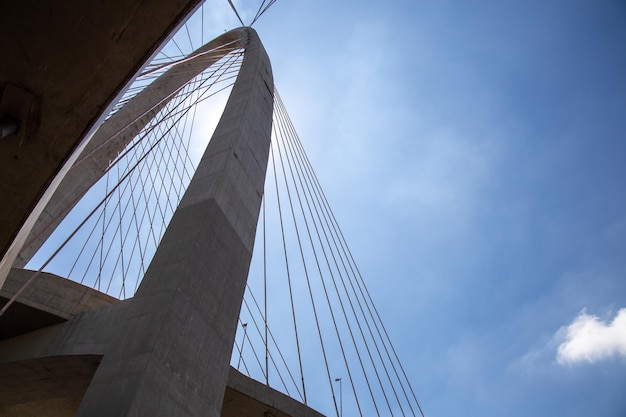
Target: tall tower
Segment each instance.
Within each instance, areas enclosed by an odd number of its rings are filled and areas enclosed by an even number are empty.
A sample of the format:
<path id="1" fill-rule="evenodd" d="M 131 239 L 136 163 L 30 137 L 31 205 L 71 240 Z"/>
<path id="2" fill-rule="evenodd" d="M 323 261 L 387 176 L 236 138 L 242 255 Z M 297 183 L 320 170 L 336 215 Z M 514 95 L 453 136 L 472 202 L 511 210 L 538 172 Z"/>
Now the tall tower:
<path id="1" fill-rule="evenodd" d="M 239 36 L 246 39 L 244 61 L 221 119 L 186 192 L 174 215 L 140 286 L 134 298 L 128 300 L 128 306 L 78 411 L 78 416 L 189 415 L 219 416 L 229 369 L 229 363 L 251 258 L 269 151 L 273 105 L 273 81 L 269 59 L 254 30 L 246 27 L 238 31 Z"/>
<path id="2" fill-rule="evenodd" d="M 251 257 L 268 159 L 273 107 L 273 82 L 270 62 L 255 31 L 249 28 L 241 28 L 221 36 L 214 42 L 221 43 L 228 39 L 240 39 L 245 51 L 243 63 L 223 114 L 190 184 L 175 213 L 135 296 L 130 299 L 113 303 L 95 292 L 81 289 L 83 295 L 60 306 L 45 305 L 51 298 L 41 297 L 41 289 L 62 297 L 76 290 L 76 285 L 68 282 L 54 286 L 59 281 L 47 275 L 37 277 L 23 301 L 33 307 L 64 314 L 67 321 L 3 340 L 0 344 L 0 373 L 5 379 L 0 381 L 0 411 L 6 415 L 63 415 L 96 416 L 218 416 L 233 413 L 222 407 L 223 399 L 246 397 L 229 403 L 228 407 L 245 408 L 248 414 L 278 413 L 312 415 L 316 413 L 264 385 L 249 380 L 230 369 L 229 362 Z M 58 187 L 58 198 L 52 196 L 46 215 L 54 220 L 99 177 L 98 170 L 107 154 L 98 155 L 93 149 L 102 149 L 104 143 L 85 147 L 88 158 L 79 159 L 75 169 Z M 155 94 L 137 97 L 103 127 L 107 129 L 126 116 L 133 120 L 127 129 L 132 133 L 141 129 L 142 119 L 154 105 Z M 55 385 L 67 384 L 67 368 L 72 369 L 90 381 L 76 412 L 72 407 L 83 386 L 59 393 L 55 400 L 71 397 L 71 401 L 49 401 L 42 392 L 50 389 L 49 380 Z M 164 99 L 178 88 L 177 71 L 165 73 L 163 81 L 153 83 Z M 113 139 L 106 133 L 107 152 L 116 153 L 125 145 L 124 134 Z M 8 282 L 18 289 L 28 277 L 22 270 L 13 270 Z M 209 62 L 199 60 L 185 64 L 200 73 Z M 96 368 L 92 379 L 87 375 Z"/>

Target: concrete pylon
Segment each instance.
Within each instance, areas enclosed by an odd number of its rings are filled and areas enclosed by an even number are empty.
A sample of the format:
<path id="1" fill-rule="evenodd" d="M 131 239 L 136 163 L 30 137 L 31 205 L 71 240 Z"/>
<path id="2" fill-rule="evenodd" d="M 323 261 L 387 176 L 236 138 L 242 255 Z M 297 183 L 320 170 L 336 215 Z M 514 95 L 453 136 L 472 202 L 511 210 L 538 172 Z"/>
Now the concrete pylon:
<path id="1" fill-rule="evenodd" d="M 126 301 L 127 305 L 92 381 L 80 405 L 76 416 L 219 416 L 229 371 L 229 363 L 251 258 L 262 195 L 269 151 L 273 106 L 273 80 L 269 59 L 255 31 L 250 28 L 241 29 L 248 38 L 243 64 L 220 121 L 187 190 L 168 227 L 135 297 Z"/>

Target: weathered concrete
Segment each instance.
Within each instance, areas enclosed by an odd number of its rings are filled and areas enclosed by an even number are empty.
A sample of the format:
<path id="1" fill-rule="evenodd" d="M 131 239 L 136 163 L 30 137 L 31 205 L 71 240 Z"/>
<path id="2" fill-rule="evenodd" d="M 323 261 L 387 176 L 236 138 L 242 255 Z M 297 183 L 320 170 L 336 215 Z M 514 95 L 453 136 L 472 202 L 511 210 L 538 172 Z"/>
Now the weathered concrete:
<path id="1" fill-rule="evenodd" d="M 104 116 L 124 86 L 170 34 L 198 4 L 200 0 L 118 0 L 113 2 L 74 0 L 55 1 L 22 0 L 3 3 L 0 19 L 0 110 L 20 120 L 19 133 L 0 140 L 0 273 L 0 287 L 28 233 L 58 182 L 53 180 L 58 173 L 72 164 L 64 164 L 100 118 Z"/>
<path id="2" fill-rule="evenodd" d="M 53 274 L 42 272 L 33 283 L 25 288 L 20 297 L 20 304 L 34 308 L 42 312 L 53 315 L 65 320 L 77 314 L 115 303 L 117 299 L 88 287 L 57 276 Z M 13 268 L 8 276 L 4 286 L 0 291 L 0 297 L 10 299 L 37 271 Z M 0 324 L 0 339 L 5 339 L 8 331 L 4 326 L 12 311 L 8 309 Z M 26 329 L 19 334 L 35 329 Z M 10 332 L 14 336 L 16 332 Z"/>
<path id="3" fill-rule="evenodd" d="M 85 355 L 83 356 L 67 356 L 40 358 L 0 365 L 0 414 L 4 417 L 46 417 L 73 416 L 76 411 L 101 359 L 100 355 Z"/>
<path id="4" fill-rule="evenodd" d="M 4 363 L 51 356 L 103 354 L 114 334 L 117 326 L 122 319 L 122 313 L 129 301 L 121 301 L 75 282 L 47 273 L 42 273 L 22 292 L 15 302 L 0 319 L 0 363 Z M 14 268 L 9 275 L 7 281 L 0 294 L 5 299 L 12 298 L 34 272 Z"/>
<path id="5" fill-rule="evenodd" d="M 323 415 L 286 395 L 279 392 L 242 374 L 233 368 L 230 368 L 227 387 L 221 417 L 261 416 L 266 417 L 268 412 L 275 417 L 287 417 L 291 416 L 306 417 L 323 417 Z M 268 406 L 273 407 L 268 410 Z"/>

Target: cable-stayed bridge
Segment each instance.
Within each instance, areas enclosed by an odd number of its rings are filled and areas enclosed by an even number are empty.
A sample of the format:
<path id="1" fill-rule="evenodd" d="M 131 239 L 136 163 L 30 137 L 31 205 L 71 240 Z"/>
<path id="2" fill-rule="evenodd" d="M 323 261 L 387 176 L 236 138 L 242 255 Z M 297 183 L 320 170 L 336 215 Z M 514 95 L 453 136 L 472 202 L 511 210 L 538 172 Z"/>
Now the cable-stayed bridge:
<path id="1" fill-rule="evenodd" d="M 24 375 L 51 358 L 77 358 L 75 365 L 86 384 L 76 415 L 125 415 L 133 412 L 168 415 L 237 415 L 237 408 L 252 391 L 267 389 L 246 411 L 265 403 L 270 414 L 314 415 L 314 409 L 326 415 L 423 415 L 419 405 L 337 221 L 272 79 L 270 62 L 255 31 L 245 27 L 227 33 L 205 44 L 203 7 L 199 9 L 141 71 L 75 159 L 21 247 L 2 294 L 5 299 L 2 320 L 10 320 L 0 346 L 0 354 L 15 375 Z M 19 315 L 46 308 L 39 319 L 49 321 L 23 329 Z M 67 311 L 54 298 L 66 291 L 81 292 Z M 14 404 L 0 404 L 8 412 L 24 414 L 20 405 L 35 402 L 22 399 Z M 294 399 L 306 407 L 299 409 L 278 393 Z M 17 397 L 22 388 L 15 383 L 10 394 Z M 255 19 L 268 9 L 261 6 Z"/>

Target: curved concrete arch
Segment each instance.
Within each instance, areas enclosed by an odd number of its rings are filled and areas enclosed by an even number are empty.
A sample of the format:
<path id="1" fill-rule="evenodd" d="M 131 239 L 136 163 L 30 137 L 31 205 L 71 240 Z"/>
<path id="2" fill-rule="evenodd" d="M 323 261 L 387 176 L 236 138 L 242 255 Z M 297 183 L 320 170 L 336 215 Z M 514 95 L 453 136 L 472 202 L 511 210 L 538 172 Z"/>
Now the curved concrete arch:
<path id="1" fill-rule="evenodd" d="M 133 139 L 171 100 L 183 88 L 191 81 L 234 49 L 245 48 L 249 41 L 250 33 L 248 28 L 237 28 L 221 35 L 197 49 L 186 58 L 171 64 L 169 69 L 150 84 L 104 122 L 94 134 L 63 179 L 40 215 L 15 259 L 14 267 L 23 268 L 71 210 L 93 185 L 103 177 L 110 163 Z"/>

